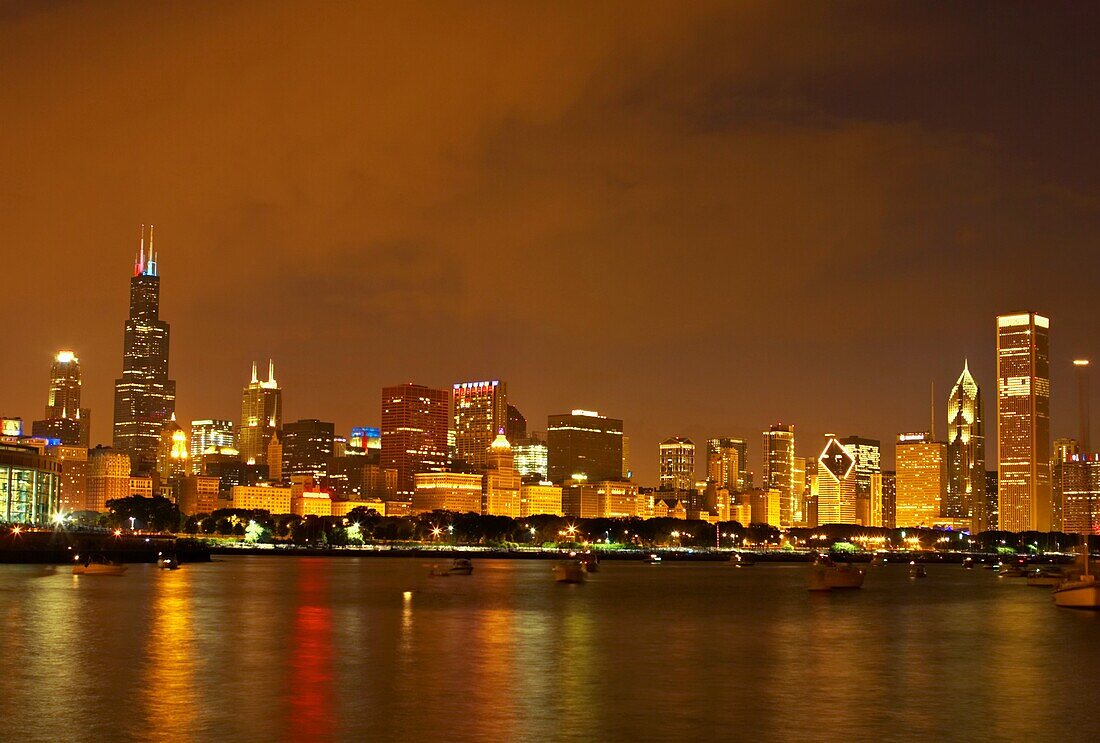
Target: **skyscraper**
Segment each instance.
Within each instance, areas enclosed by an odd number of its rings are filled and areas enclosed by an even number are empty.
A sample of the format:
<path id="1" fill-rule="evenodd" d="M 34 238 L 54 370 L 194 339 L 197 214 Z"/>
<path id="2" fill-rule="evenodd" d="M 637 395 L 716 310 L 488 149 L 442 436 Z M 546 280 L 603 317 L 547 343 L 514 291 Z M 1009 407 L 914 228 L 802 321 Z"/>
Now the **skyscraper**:
<path id="1" fill-rule="evenodd" d="M 784 527 L 792 525 L 792 501 L 795 490 L 794 477 L 795 433 L 793 425 L 774 424 L 763 435 L 763 480 L 762 489 L 767 490 L 779 491 L 780 523 Z"/>
<path id="2" fill-rule="evenodd" d="M 186 434 L 176 421 L 174 414 L 162 427 L 158 445 L 156 470 L 163 483 L 182 476 L 190 472 L 190 453 Z"/>
<path id="3" fill-rule="evenodd" d="M 491 446 L 488 456 L 488 468 L 484 476 L 483 483 L 482 514 L 498 515 L 516 518 L 520 516 L 520 498 L 521 476 L 515 467 L 512 449 L 505 435 L 498 434 Z"/>
<path id="4" fill-rule="evenodd" d="M 743 440 L 734 438 L 716 438 L 707 440 L 707 479 L 732 492 L 741 492 L 747 489 L 745 482 L 746 459 L 747 447 Z"/>
<path id="5" fill-rule="evenodd" d="M 985 506 L 985 465 L 983 415 L 980 389 L 968 370 L 968 363 L 964 361 L 964 369 L 951 391 L 948 402 L 947 477 L 947 490 L 942 515 L 952 518 L 971 518 L 974 534 L 988 529 L 988 517 Z"/>
<path id="6" fill-rule="evenodd" d="M 498 433 L 507 427 L 508 412 L 506 384 L 497 380 L 458 383 L 454 384 L 452 392 L 453 401 L 455 440 L 455 456 L 479 471 L 487 468 L 489 450 Z"/>
<path id="7" fill-rule="evenodd" d="M 695 444 L 689 439 L 678 437 L 673 437 L 662 441 L 659 445 L 659 458 L 660 486 L 662 490 L 686 491 L 694 489 L 695 477 Z"/>
<path id="8" fill-rule="evenodd" d="M 81 373 L 79 361 L 72 350 L 61 350 L 55 355 L 50 374 L 50 385 L 44 419 L 32 422 L 32 435 L 40 437 L 60 440 L 63 445 L 78 445 L 86 448 L 89 442 L 90 422 L 90 411 L 86 408 L 81 408 Z"/>
<path id="9" fill-rule="evenodd" d="M 507 404 L 507 419 L 505 431 L 506 438 L 514 444 L 519 441 L 527 437 L 527 423 L 526 418 L 515 405 Z"/>
<path id="10" fill-rule="evenodd" d="M 816 524 L 821 525 L 836 523 L 843 524 L 857 524 L 856 515 L 857 487 L 855 470 L 856 458 L 833 434 L 827 434 L 827 444 L 818 458 L 817 477 Z"/>
<path id="11" fill-rule="evenodd" d="M 202 473 L 202 456 L 210 447 L 217 447 L 236 448 L 236 439 L 233 422 L 226 420 L 204 419 L 204 420 L 191 420 L 190 457 L 192 474 L 198 474 Z"/>
<path id="12" fill-rule="evenodd" d="M 623 421 L 602 416 L 594 411 L 576 409 L 567 414 L 548 416 L 547 437 L 549 479 L 555 484 L 560 484 L 575 475 L 583 475 L 590 482 L 621 480 L 623 469 Z"/>
<path id="13" fill-rule="evenodd" d="M 440 472 L 448 467 L 448 424 L 450 396 L 447 391 L 410 383 L 382 388 L 380 466 L 397 470 L 397 498 L 410 501 L 414 491 L 414 474 L 421 472 Z"/>
<path id="14" fill-rule="evenodd" d="M 297 475 L 309 475 L 319 482 L 328 475 L 328 467 L 333 456 L 334 424 L 316 419 L 304 419 L 284 424 L 279 435 L 282 447 L 282 466 L 281 477 L 288 479 Z"/>
<path id="15" fill-rule="evenodd" d="M 1050 443 L 1049 422 L 1049 319 L 1030 312 L 997 316 L 997 385 L 999 528 L 1010 531 L 1050 531 L 1052 524 L 1052 503 L 1049 464 Z"/>
<path id="16" fill-rule="evenodd" d="M 274 376 L 273 361 L 269 360 L 268 378 L 265 382 L 258 379 L 257 368 L 254 361 L 250 381 L 243 390 L 242 399 L 242 409 L 237 448 L 243 461 L 260 464 L 266 462 L 268 444 L 273 433 L 282 427 L 282 409 L 281 390 Z"/>
<path id="17" fill-rule="evenodd" d="M 945 444 L 933 440 L 930 433 L 905 433 L 898 436 L 896 448 L 895 519 L 896 528 L 917 527 L 932 527 L 942 516 L 942 504 L 946 493 L 947 457 Z"/>
<path id="18" fill-rule="evenodd" d="M 115 383 L 113 438 L 114 448 L 129 455 L 135 469 L 146 473 L 154 469 L 161 428 L 175 411 L 176 383 L 168 378 L 169 358 L 169 325 L 159 318 L 159 298 L 160 282 L 157 257 L 153 247 L 151 225 L 147 254 L 143 225 L 141 245 L 130 283 L 130 308 L 124 331 L 124 350 L 122 376 Z"/>

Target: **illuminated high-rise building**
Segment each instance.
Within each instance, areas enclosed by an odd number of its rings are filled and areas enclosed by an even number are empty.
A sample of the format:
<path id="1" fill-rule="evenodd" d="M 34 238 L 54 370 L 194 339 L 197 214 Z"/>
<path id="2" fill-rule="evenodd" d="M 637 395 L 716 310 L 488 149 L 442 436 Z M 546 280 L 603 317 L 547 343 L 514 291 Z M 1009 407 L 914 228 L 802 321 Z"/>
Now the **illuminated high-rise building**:
<path id="1" fill-rule="evenodd" d="M 190 453 L 186 434 L 178 424 L 173 413 L 169 421 L 166 421 L 162 427 L 158 445 L 156 470 L 162 482 L 166 483 L 190 473 Z"/>
<path id="2" fill-rule="evenodd" d="M 833 434 L 827 434 L 826 445 L 817 461 L 816 476 L 817 487 L 816 500 L 816 525 L 836 524 L 857 524 L 857 497 L 856 458 Z"/>
<path id="3" fill-rule="evenodd" d="M 895 499 L 895 524 L 897 528 L 920 527 L 933 527 L 942 516 L 942 506 L 947 486 L 947 445 L 933 440 L 929 432 L 900 434 L 897 439 L 895 460 L 896 464 Z"/>
<path id="4" fill-rule="evenodd" d="M 61 472 L 59 510 L 66 514 L 86 510 L 89 449 L 81 445 L 68 445 L 62 444 L 48 447 L 45 453 L 61 462 Z"/>
<path id="5" fill-rule="evenodd" d="M 506 385 L 498 380 L 455 383 L 452 390 L 453 422 L 455 433 L 455 457 L 464 461 L 476 470 L 481 471 L 488 466 L 488 451 L 499 430 L 506 429 L 508 420 Z"/>
<path id="6" fill-rule="evenodd" d="M 952 518 L 971 518 L 974 534 L 984 531 L 988 524 L 985 495 L 985 465 L 983 412 L 980 389 L 968 369 L 968 363 L 964 361 L 964 369 L 952 389 L 948 400 L 947 481 L 946 497 L 941 515 Z"/>
<path id="7" fill-rule="evenodd" d="M 37 437 L 60 440 L 61 444 L 70 445 L 88 446 L 90 429 L 90 410 L 81 406 L 81 373 L 79 361 L 74 352 L 70 350 L 60 350 L 55 356 L 51 367 L 49 392 L 44 419 L 32 422 L 32 434 Z"/>
<path id="8" fill-rule="evenodd" d="M 741 492 L 746 489 L 745 478 L 747 445 L 743 440 L 734 438 L 713 438 L 706 441 L 707 469 L 707 479 L 712 482 L 716 482 L 720 488 L 725 488 L 732 492 Z"/>
<path id="9" fill-rule="evenodd" d="M 776 424 L 771 426 L 769 430 L 763 433 L 763 477 L 762 490 L 767 491 L 774 490 L 779 492 L 780 524 L 785 527 L 792 525 L 792 501 L 795 493 L 794 472 L 795 444 L 795 431 L 793 425 Z"/>
<path id="10" fill-rule="evenodd" d="M 407 383 L 382 389 L 381 426 L 381 466 L 385 469 L 395 469 L 397 473 L 397 499 L 411 501 L 415 487 L 413 475 L 423 472 L 439 472 L 446 469 L 449 463 L 448 450 L 448 425 L 450 398 L 448 391 L 411 383 Z"/>
<path id="11" fill-rule="evenodd" d="M 1035 313 L 1018 313 L 997 316 L 997 386 L 999 522 L 999 529 L 1010 531 L 1049 531 L 1052 526 L 1052 503 L 1049 466 L 1050 430 L 1049 319 Z"/>
<path id="12" fill-rule="evenodd" d="M 488 453 L 487 470 L 484 476 L 483 485 L 482 514 L 506 516 L 513 518 L 519 518 L 521 510 L 520 491 L 522 482 L 520 473 L 516 470 L 511 446 L 502 430 L 494 440 Z"/>
<path id="13" fill-rule="evenodd" d="M 112 500 L 129 497 L 131 493 L 131 461 L 129 455 L 110 448 L 98 446 L 89 452 L 87 472 L 85 510 L 103 512 L 107 510 L 106 503 Z"/>
<path id="14" fill-rule="evenodd" d="M 369 449 L 376 450 L 381 449 L 381 429 L 377 427 L 361 426 L 352 428 L 348 443 L 350 447 L 361 449 L 365 451 Z"/>
<path id="15" fill-rule="evenodd" d="M 687 491 L 694 489 L 695 479 L 695 444 L 689 439 L 681 437 L 672 437 L 659 443 L 659 466 L 660 486 L 662 490 Z"/>
<path id="16" fill-rule="evenodd" d="M 202 456 L 210 447 L 221 447 L 236 448 L 236 437 L 233 423 L 228 420 L 203 419 L 191 421 L 190 445 L 190 453 L 191 473 L 200 475 L 202 471 Z"/>
<path id="17" fill-rule="evenodd" d="M 242 392 L 242 408 L 237 447 L 243 461 L 259 464 L 266 463 L 268 443 L 273 433 L 282 428 L 282 409 L 281 389 L 275 377 L 273 361 L 269 360 L 268 377 L 266 381 L 259 380 L 255 361 L 252 366 L 251 379 Z"/>
<path id="18" fill-rule="evenodd" d="M 604 417 L 594 411 L 576 409 L 567 414 L 548 416 L 547 436 L 549 480 L 555 484 L 560 484 L 575 475 L 583 475 L 589 482 L 622 480 L 623 464 L 623 420 Z"/>
<path id="19" fill-rule="evenodd" d="M 852 435 L 840 440 L 856 459 L 855 469 L 857 486 L 857 492 L 862 500 L 866 498 L 870 492 L 871 476 L 881 473 L 881 444 L 879 440 Z"/>
<path id="20" fill-rule="evenodd" d="M 894 471 L 883 471 L 881 476 L 882 498 L 882 526 L 889 528 L 896 528 L 896 470 Z"/>
<path id="21" fill-rule="evenodd" d="M 524 478 L 538 478 L 538 482 L 548 479 L 548 448 L 544 440 L 534 431 L 526 438 L 521 440 L 513 446 L 513 451 L 516 468 Z"/>
<path id="22" fill-rule="evenodd" d="M 1094 454 L 1089 455 L 1071 454 L 1065 458 L 1054 460 L 1052 468 L 1052 486 L 1057 512 L 1060 516 L 1060 523 L 1056 525 L 1059 530 L 1075 534 L 1100 534 L 1100 455 Z"/>
<path id="23" fill-rule="evenodd" d="M 160 281 L 150 226 L 148 252 L 146 253 L 144 227 L 139 253 L 130 282 L 130 301 L 129 316 L 125 324 L 122 377 L 115 381 L 113 437 L 114 448 L 129 455 L 136 471 L 149 473 L 155 466 L 161 427 L 175 413 L 176 382 L 168 378 L 169 360 L 169 324 L 159 318 L 159 299 Z"/>

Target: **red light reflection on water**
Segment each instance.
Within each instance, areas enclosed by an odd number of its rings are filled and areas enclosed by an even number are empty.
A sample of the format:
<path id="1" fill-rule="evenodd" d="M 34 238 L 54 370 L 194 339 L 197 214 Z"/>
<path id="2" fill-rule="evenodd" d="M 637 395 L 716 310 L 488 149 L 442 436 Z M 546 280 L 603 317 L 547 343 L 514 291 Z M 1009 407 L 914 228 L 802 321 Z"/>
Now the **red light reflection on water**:
<path id="1" fill-rule="evenodd" d="M 297 572 L 297 595 L 298 601 L 292 634 L 293 649 L 291 666 L 290 717 L 287 736 L 289 740 L 327 740 L 333 737 L 332 681 L 333 674 L 332 619 L 328 594 L 328 576 L 322 559 L 303 560 Z"/>

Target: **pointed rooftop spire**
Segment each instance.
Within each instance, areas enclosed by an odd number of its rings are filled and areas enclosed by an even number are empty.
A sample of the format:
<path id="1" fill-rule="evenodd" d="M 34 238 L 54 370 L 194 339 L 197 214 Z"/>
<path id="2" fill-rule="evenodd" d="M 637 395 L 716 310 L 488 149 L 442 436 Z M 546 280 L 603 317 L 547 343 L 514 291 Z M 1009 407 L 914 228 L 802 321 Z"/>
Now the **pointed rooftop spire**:
<path id="1" fill-rule="evenodd" d="M 268 382 L 274 382 L 274 369 L 273 360 L 269 358 L 269 363 Z"/>
<path id="2" fill-rule="evenodd" d="M 255 361 L 252 362 L 251 383 L 253 384 L 258 383 L 257 369 L 257 365 Z"/>
<path id="3" fill-rule="evenodd" d="M 157 263 L 153 247 L 153 225 L 149 224 L 149 252 L 147 264 L 147 274 L 151 276 L 158 276 Z"/>
<path id="4" fill-rule="evenodd" d="M 136 276 L 143 274 L 145 270 L 145 225 L 141 224 L 139 255 L 135 261 L 134 274 Z"/>

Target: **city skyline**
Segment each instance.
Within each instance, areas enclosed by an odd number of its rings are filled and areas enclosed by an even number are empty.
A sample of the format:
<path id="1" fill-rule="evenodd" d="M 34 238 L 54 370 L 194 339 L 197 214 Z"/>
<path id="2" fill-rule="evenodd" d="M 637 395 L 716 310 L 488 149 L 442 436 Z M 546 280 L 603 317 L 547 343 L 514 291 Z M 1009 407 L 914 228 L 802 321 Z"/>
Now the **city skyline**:
<path id="1" fill-rule="evenodd" d="M 167 345 L 167 324 L 158 318 L 160 299 L 160 276 L 157 259 L 154 259 L 151 246 L 146 255 L 145 228 L 143 224 L 141 239 L 131 278 L 131 293 L 130 308 L 131 316 L 127 321 L 126 331 L 124 335 L 124 351 L 140 344 L 130 338 L 136 333 L 129 326 L 135 322 L 135 317 L 141 318 L 146 313 L 154 320 L 150 329 L 142 332 L 160 331 L 166 339 L 160 343 Z M 249 384 L 244 387 L 242 409 L 242 423 L 247 415 L 252 398 L 256 397 L 259 402 L 251 402 L 252 407 L 267 408 L 265 415 L 273 421 L 276 417 L 283 422 L 282 410 L 281 387 L 274 377 L 274 360 L 269 358 L 268 380 L 259 380 L 257 376 L 257 363 L 252 361 L 252 378 Z M 1088 379 L 1081 372 L 1083 362 L 1079 358 L 1075 357 L 1064 365 L 1072 368 L 1073 377 L 1072 388 L 1073 406 L 1077 415 L 1075 419 L 1063 422 L 1057 429 L 1053 428 L 1054 422 L 1050 422 L 1051 430 L 1066 431 L 1062 436 L 1050 436 L 1052 441 L 1056 438 L 1073 438 L 1079 436 L 1082 419 L 1080 413 L 1081 398 L 1090 394 L 1089 385 L 1081 386 L 1081 379 Z M 643 453 L 640 469 L 633 460 L 630 467 L 635 474 L 634 479 L 646 485 L 660 485 L 663 481 L 660 472 L 660 458 L 661 444 L 666 441 L 662 439 L 653 443 L 653 456 L 647 458 L 652 460 L 654 475 L 651 482 L 641 478 L 650 463 Z M 968 357 L 964 361 L 964 375 L 950 388 L 951 392 L 946 400 L 940 400 L 935 397 L 935 386 L 933 382 L 933 416 L 937 416 L 942 409 L 949 413 L 958 392 L 958 386 L 965 377 L 973 383 L 974 379 L 970 371 L 970 361 Z M 751 445 L 748 449 L 748 470 L 756 474 L 758 486 L 767 475 L 764 446 L 754 452 Z M 506 397 L 501 397 L 499 402 L 493 402 L 494 429 L 503 430 L 508 408 L 522 413 L 522 407 L 508 403 Z M 456 383 L 442 386 L 446 389 L 453 386 L 455 396 L 464 389 L 475 390 L 481 386 L 495 391 L 498 383 L 503 394 L 506 382 L 494 380 L 490 382 Z M 51 393 L 60 360 L 76 362 L 76 352 L 67 348 L 54 353 L 54 366 L 51 370 Z M 696 482 L 701 482 L 707 479 L 707 461 L 705 455 L 694 461 L 694 470 Z M 881 469 L 885 470 L 894 465 L 894 452 L 890 447 L 884 447 L 881 456 Z M 996 318 L 997 328 L 997 336 L 994 340 L 994 351 L 1001 335 L 1003 318 L 1021 316 L 1010 313 L 999 313 Z M 345 414 L 357 421 L 365 418 L 378 421 L 380 413 L 378 409 L 372 413 L 368 412 Z M 998 467 L 995 451 L 986 453 L 985 467 L 987 471 L 996 471 Z M 155 361 L 158 375 L 167 378 L 167 361 L 158 357 Z M 531 430 L 539 430 L 537 422 L 553 418 L 555 414 L 550 414 L 545 418 L 527 413 L 528 421 L 537 421 Z M 355 426 L 342 427 L 339 422 L 334 422 L 334 429 L 337 435 L 345 435 Z M 454 426 L 457 420 L 457 409 L 451 404 L 449 417 L 450 425 Z M 761 428 L 766 442 L 770 431 L 773 435 L 777 427 L 774 423 L 767 428 Z M 1022 314 L 1025 316 L 1036 315 L 1042 323 L 1050 323 L 1045 316 L 1029 311 Z M 993 441 L 997 442 L 997 421 L 996 417 L 990 422 L 993 433 Z M 806 452 L 796 446 L 792 451 L 792 456 L 806 456 Z M 1053 359 L 1050 364 L 1050 377 L 1059 376 L 1054 373 L 1057 360 Z M 748 430 L 743 426 L 733 424 L 725 427 L 729 430 Z M 156 355 L 161 353 L 167 358 L 167 351 L 160 352 L 158 346 L 146 355 Z M 197 418 L 193 419 L 182 417 L 181 422 L 186 428 L 189 420 L 200 421 L 205 419 Z M 844 441 L 860 441 L 860 434 L 853 434 Z M 93 427 L 91 445 L 109 442 L 96 440 Z M 338 416 L 320 415 L 322 419 L 335 421 Z M 89 414 L 90 408 L 82 405 L 81 410 L 83 414 Z M 0 411 L 6 417 L 21 417 L 17 414 L 13 416 L 6 412 Z M 267 433 L 262 448 L 266 448 L 266 441 L 271 433 Z M 303 419 L 317 419 L 316 416 L 302 416 Z M 270 396 L 275 402 L 266 402 L 266 396 Z M 140 466 L 149 469 L 152 464 L 146 463 Z M 946 442 L 951 434 L 948 430 L 948 435 L 941 438 Z M 624 432 L 628 437 L 632 433 L 624 427 Z M 247 428 L 239 428 L 237 434 L 241 434 Z M 266 421 L 267 428 L 271 430 L 271 421 Z M 78 384 L 78 392 L 84 389 L 82 384 Z M 261 462 L 264 456 L 260 454 L 256 459 Z M 170 380 L 169 384 L 174 388 L 175 380 Z M 176 399 L 171 399 L 172 406 L 176 406 Z M 29 430 L 29 421 L 25 420 L 25 424 Z M 379 410 L 383 401 L 379 399 Z M 832 428 L 824 434 L 830 435 Z M 78 375 L 84 372 L 77 370 Z M 814 458 L 811 452 L 808 457 Z M 157 429 L 159 438 L 159 423 Z M 171 411 L 170 416 L 176 413 Z M 116 380 L 116 386 L 120 380 Z"/>
<path id="2" fill-rule="evenodd" d="M 117 324 L 127 315 L 117 273 L 130 262 L 137 223 L 154 222 L 163 270 L 162 315 L 172 323 L 172 376 L 181 383 L 178 419 L 236 418 L 243 373 L 255 359 L 275 358 L 287 396 L 286 420 L 321 416 L 345 431 L 379 408 L 381 387 L 409 380 L 439 388 L 462 380 L 501 379 L 530 421 L 579 407 L 622 418 L 633 441 L 632 467 L 642 481 L 654 481 L 658 464 L 649 447 L 669 437 L 738 437 L 750 442 L 750 467 L 760 476 L 759 433 L 776 420 L 793 422 L 806 443 L 834 430 L 884 441 L 926 425 L 928 384 L 946 390 L 964 358 L 988 395 L 986 436 L 995 436 L 990 316 L 1033 308 L 1057 323 L 1052 349 L 1052 437 L 1074 434 L 1071 358 L 1095 358 L 1089 277 L 1096 274 L 1100 228 L 1092 217 L 1100 153 L 1089 128 L 1100 106 L 1090 91 L 1100 60 L 1078 52 L 1100 8 L 1079 8 L 1071 15 L 1020 8 L 989 24 L 990 5 L 942 8 L 884 5 L 860 14 L 821 7 L 633 7 L 625 25 L 611 5 L 602 8 L 402 9 L 383 19 L 356 7 L 306 19 L 291 7 L 249 8 L 217 18 L 152 5 L 119 15 L 100 4 L 74 3 L 30 8 L 7 15 L 6 95 L 0 109 L 14 142 L 0 157 L 14 194 L 0 208 L 8 270 L 36 322 L 10 323 L 8 362 L 0 373 L 0 412 L 38 419 L 44 362 L 63 347 L 80 355 L 93 441 L 110 441 L 111 381 L 119 376 Z M 214 25 L 235 43 L 214 46 L 197 69 L 192 59 Z M 534 26 L 545 30 L 522 55 L 508 43 Z"/>

